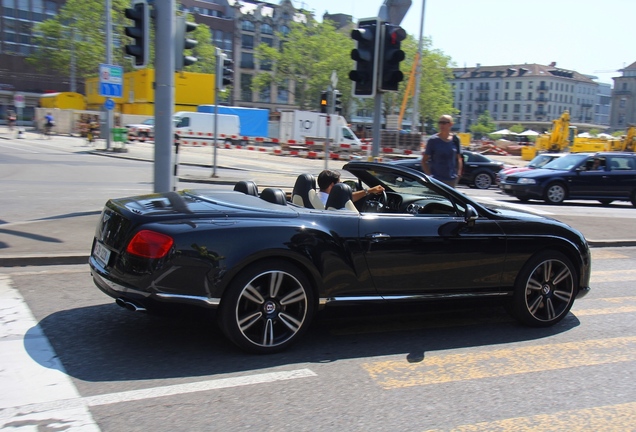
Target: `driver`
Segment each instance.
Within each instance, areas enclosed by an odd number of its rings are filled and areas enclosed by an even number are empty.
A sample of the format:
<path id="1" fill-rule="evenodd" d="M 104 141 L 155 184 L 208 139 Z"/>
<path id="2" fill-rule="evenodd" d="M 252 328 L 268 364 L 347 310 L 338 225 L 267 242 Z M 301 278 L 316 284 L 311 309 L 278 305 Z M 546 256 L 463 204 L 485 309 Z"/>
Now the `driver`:
<path id="1" fill-rule="evenodd" d="M 322 202 L 326 205 L 328 197 L 333 185 L 340 182 L 340 174 L 338 171 L 325 169 L 319 174 L 317 180 L 319 188 L 319 192 L 318 194 Z M 381 194 L 384 190 L 384 186 L 378 185 L 370 188 L 352 192 L 352 200 L 355 202 L 370 194 Z"/>

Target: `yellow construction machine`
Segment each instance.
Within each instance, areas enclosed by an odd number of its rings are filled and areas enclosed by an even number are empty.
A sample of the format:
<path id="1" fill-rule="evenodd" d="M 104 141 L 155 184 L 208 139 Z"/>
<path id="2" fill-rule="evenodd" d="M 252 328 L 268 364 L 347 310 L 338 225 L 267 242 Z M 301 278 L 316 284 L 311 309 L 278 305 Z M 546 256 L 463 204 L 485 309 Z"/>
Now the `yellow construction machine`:
<path id="1" fill-rule="evenodd" d="M 553 126 L 550 132 L 538 136 L 534 146 L 523 146 L 521 155 L 523 160 L 532 160 L 538 152 L 561 152 L 566 150 L 573 141 L 577 131 L 576 127 L 570 125 L 570 116 L 569 111 L 565 110 L 559 119 L 552 120 Z"/>

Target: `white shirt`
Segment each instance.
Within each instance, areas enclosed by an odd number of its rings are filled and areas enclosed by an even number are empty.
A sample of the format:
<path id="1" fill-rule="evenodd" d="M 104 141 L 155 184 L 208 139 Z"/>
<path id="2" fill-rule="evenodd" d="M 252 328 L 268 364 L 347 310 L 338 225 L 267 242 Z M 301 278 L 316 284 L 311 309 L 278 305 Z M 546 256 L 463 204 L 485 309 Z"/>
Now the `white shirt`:
<path id="1" fill-rule="evenodd" d="M 318 194 L 320 199 L 324 205 L 326 205 L 329 195 L 328 193 L 321 191 L 319 191 Z"/>

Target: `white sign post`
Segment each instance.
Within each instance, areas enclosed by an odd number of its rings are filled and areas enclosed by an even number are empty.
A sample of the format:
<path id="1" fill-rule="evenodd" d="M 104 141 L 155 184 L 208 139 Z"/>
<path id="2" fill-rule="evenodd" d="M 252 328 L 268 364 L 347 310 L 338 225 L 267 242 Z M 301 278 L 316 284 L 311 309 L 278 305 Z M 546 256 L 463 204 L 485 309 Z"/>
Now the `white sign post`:
<path id="1" fill-rule="evenodd" d="M 14 95 L 14 104 L 17 110 L 17 115 L 16 124 L 18 128 L 17 138 L 19 139 L 24 138 L 23 133 L 24 132 L 23 128 L 18 125 L 22 116 L 22 112 L 25 105 L 25 96 L 19 92 Z"/>

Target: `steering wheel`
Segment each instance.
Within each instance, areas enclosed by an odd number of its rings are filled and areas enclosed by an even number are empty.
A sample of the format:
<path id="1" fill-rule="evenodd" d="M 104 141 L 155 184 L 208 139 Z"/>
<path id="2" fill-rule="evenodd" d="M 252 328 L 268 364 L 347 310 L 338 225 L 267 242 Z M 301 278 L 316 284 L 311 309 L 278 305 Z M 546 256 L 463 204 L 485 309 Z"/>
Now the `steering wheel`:
<path id="1" fill-rule="evenodd" d="M 365 207 L 365 211 L 370 212 L 374 212 L 378 213 L 383 211 L 388 201 L 386 191 L 382 191 L 382 194 L 367 195 L 366 200 Z"/>

